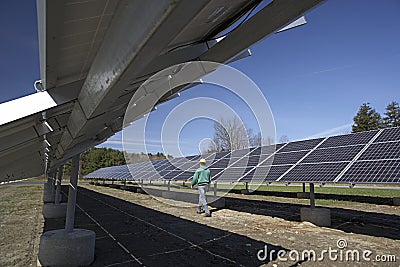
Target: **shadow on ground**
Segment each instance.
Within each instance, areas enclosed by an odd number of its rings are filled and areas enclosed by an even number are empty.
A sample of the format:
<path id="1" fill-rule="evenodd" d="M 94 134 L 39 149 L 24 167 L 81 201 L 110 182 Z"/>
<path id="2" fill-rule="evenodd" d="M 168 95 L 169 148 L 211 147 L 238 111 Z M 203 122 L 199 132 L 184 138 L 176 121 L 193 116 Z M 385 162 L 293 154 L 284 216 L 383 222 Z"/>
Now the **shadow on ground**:
<path id="1" fill-rule="evenodd" d="M 134 266 L 143 264 L 149 266 L 185 266 L 240 265 L 253 266 L 267 263 L 269 259 L 262 262 L 257 259 L 257 252 L 265 246 L 276 251 L 284 248 L 271 245 L 240 235 L 211 227 L 154 210 L 119 199 L 79 187 L 78 192 L 75 222 L 75 228 L 82 228 L 92 230 L 96 232 L 95 260 L 91 266 Z M 44 231 L 64 228 L 64 219 L 46 219 Z M 66 192 L 67 188 L 65 186 L 62 191 Z"/>
<path id="2" fill-rule="evenodd" d="M 331 212 L 332 228 L 339 229 L 348 232 L 367 235 L 371 236 L 382 237 L 399 240 L 400 238 L 400 232 L 398 229 L 398 225 L 400 225 L 400 216 L 380 213 L 359 211 L 339 208 L 330 208 Z M 309 206 L 298 204 L 273 202 L 262 200 L 253 200 L 225 197 L 227 208 L 238 211 L 270 216 L 293 221 L 300 221 L 300 208 Z"/>
<path id="3" fill-rule="evenodd" d="M 315 193 L 315 197 L 318 199 L 334 200 L 345 201 L 364 203 L 380 205 L 393 205 L 393 198 L 387 197 L 362 196 L 358 195 L 331 194 L 321 193 Z M 297 198 L 297 192 L 292 192 L 270 191 L 255 191 L 249 194 L 252 195 L 259 195 L 272 196 L 290 198 Z M 241 194 L 241 190 L 232 189 L 228 192 L 232 193 Z"/>

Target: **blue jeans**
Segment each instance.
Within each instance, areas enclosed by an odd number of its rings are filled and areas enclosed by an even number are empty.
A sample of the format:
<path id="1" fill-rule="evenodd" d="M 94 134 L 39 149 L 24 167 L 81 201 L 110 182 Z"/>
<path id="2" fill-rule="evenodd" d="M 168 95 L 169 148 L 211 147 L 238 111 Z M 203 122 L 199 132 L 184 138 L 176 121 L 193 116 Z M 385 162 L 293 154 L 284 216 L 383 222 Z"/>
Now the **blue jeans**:
<path id="1" fill-rule="evenodd" d="M 201 207 L 204 206 L 204 210 L 207 214 L 208 213 L 210 212 L 207 204 L 206 195 L 207 190 L 208 192 L 209 185 L 200 185 L 202 186 L 198 186 L 199 196 L 198 210 L 199 212 L 201 211 Z"/>

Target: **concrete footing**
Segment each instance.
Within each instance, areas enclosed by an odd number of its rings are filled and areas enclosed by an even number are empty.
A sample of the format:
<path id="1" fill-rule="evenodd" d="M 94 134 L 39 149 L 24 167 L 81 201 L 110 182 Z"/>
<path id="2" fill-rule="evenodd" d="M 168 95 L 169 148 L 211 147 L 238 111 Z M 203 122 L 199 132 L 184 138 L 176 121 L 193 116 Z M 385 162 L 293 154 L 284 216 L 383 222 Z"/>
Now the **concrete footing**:
<path id="1" fill-rule="evenodd" d="M 43 197 L 43 202 L 46 203 L 54 203 L 55 201 L 55 196 L 54 192 L 53 194 L 46 192 L 44 192 Z M 62 197 L 60 194 L 59 199 L 60 202 L 62 198 Z"/>
<path id="2" fill-rule="evenodd" d="M 141 188 L 137 188 L 136 192 L 138 193 L 145 194 L 147 193 Z"/>
<path id="3" fill-rule="evenodd" d="M 301 221 L 307 221 L 319 226 L 331 226 L 331 214 L 330 209 L 324 208 L 312 208 L 305 207 L 301 208 Z"/>
<path id="4" fill-rule="evenodd" d="M 47 192 L 44 192 L 43 197 L 43 202 L 45 203 L 49 203 L 53 202 L 54 204 L 55 199 L 55 195 Z"/>
<path id="5" fill-rule="evenodd" d="M 95 239 L 96 235 L 93 231 L 82 229 L 74 229 L 72 233 L 68 233 L 63 229 L 45 232 L 40 238 L 39 254 L 38 258 L 42 266 L 86 266 L 92 263 L 94 259 Z"/>
<path id="6" fill-rule="evenodd" d="M 53 204 L 55 203 L 45 203 L 43 206 L 42 215 L 43 213 L 44 218 L 48 219 L 51 218 L 62 218 L 66 216 L 67 204 L 68 203 Z"/>
<path id="7" fill-rule="evenodd" d="M 198 202 L 198 194 L 189 193 L 181 192 L 167 191 L 163 191 L 162 193 L 162 197 L 179 201 L 189 202 L 190 203 L 197 204 Z M 212 196 L 207 196 L 207 201 L 210 206 L 217 208 L 224 208 L 225 206 L 225 199 L 223 198 Z"/>
<path id="8" fill-rule="evenodd" d="M 394 197 L 393 200 L 393 205 L 396 206 L 400 206 L 400 197 Z"/>
<path id="9" fill-rule="evenodd" d="M 310 199 L 310 193 L 308 192 L 298 192 L 297 194 L 297 198 L 302 199 Z"/>

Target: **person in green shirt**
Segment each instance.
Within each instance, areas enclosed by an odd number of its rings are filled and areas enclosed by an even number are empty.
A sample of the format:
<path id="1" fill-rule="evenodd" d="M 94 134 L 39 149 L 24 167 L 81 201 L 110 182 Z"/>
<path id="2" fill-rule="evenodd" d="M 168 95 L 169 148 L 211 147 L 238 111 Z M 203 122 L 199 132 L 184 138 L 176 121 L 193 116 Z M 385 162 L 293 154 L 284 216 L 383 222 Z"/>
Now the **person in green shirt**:
<path id="1" fill-rule="evenodd" d="M 206 218 L 211 216 L 211 214 L 207 204 L 206 195 L 207 190 L 208 192 L 210 181 L 211 183 L 210 170 L 207 168 L 206 163 L 206 159 L 202 158 L 199 163 L 200 163 L 200 167 L 198 168 L 194 174 L 191 185 L 193 186 L 198 185 L 199 197 L 199 201 L 197 211 L 198 215 L 199 214 L 201 213 L 201 209 L 202 205 L 204 208 Z"/>

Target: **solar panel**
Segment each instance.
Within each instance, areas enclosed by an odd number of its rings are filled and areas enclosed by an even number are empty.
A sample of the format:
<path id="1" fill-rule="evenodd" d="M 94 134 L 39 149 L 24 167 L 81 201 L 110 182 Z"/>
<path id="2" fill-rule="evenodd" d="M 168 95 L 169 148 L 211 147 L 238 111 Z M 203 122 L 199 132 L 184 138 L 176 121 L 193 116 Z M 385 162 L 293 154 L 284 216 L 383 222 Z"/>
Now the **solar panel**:
<path id="1" fill-rule="evenodd" d="M 372 131 L 364 132 L 348 134 L 344 135 L 334 136 L 330 137 L 322 143 L 319 147 L 320 148 L 336 147 L 360 144 L 366 144 L 377 134 L 378 130 L 374 130 Z"/>
<path id="2" fill-rule="evenodd" d="M 198 160 L 202 157 L 206 158 L 213 180 L 218 179 L 222 181 L 239 181 L 322 182 L 398 183 L 400 179 L 400 127 L 386 129 L 322 138 L 307 140 L 240 150 L 229 152 L 222 152 L 178 158 L 170 160 L 163 160 L 130 164 L 126 166 L 122 166 L 103 168 L 85 176 L 87 178 L 129 179 L 160 179 L 187 180 L 193 176 L 194 172 L 198 167 Z"/>
<path id="3" fill-rule="evenodd" d="M 230 159 L 228 158 L 223 158 L 219 159 L 220 160 L 214 162 L 210 165 L 208 166 L 211 168 L 226 168 L 228 166 Z"/>
<path id="4" fill-rule="evenodd" d="M 224 169 L 220 176 L 219 175 L 218 181 L 223 181 L 221 180 L 230 181 L 236 181 L 242 176 L 245 174 L 245 168 L 229 167 L 231 168 Z"/>
<path id="5" fill-rule="evenodd" d="M 317 138 L 319 139 L 314 139 L 299 141 L 297 141 L 289 143 L 278 152 L 287 152 L 303 150 L 310 150 L 317 146 L 323 139 L 324 138 Z"/>
<path id="6" fill-rule="evenodd" d="M 388 128 L 383 130 L 383 131 L 378 137 L 375 141 L 376 142 L 383 142 L 392 141 L 396 141 L 400 140 L 400 132 L 399 127 L 394 127 L 392 128 Z"/>
<path id="7" fill-rule="evenodd" d="M 239 157 L 239 158 L 244 156 L 248 154 L 253 150 L 255 149 L 253 148 L 249 149 L 245 149 L 237 150 L 232 151 L 230 157 L 234 158 L 235 157 Z"/>
<path id="8" fill-rule="evenodd" d="M 184 172 L 180 171 L 170 171 L 172 172 L 168 172 L 167 174 L 162 175 L 161 179 L 164 179 L 169 180 L 174 179 L 178 176 Z"/>
<path id="9" fill-rule="evenodd" d="M 374 143 L 370 145 L 367 149 L 361 156 L 358 160 L 364 160 L 385 159 L 393 159 L 400 158 L 400 141 L 396 141 L 398 142 L 378 143 Z"/>
<path id="10" fill-rule="evenodd" d="M 329 162 L 350 161 L 360 152 L 365 145 L 352 145 L 354 146 L 341 147 L 319 148 L 311 152 L 306 158 L 302 160 L 302 163 L 314 163 Z"/>
<path id="11" fill-rule="evenodd" d="M 294 164 L 297 162 L 309 152 L 304 150 L 303 151 L 299 151 L 280 153 L 276 153 L 274 156 L 272 165 L 292 164 Z M 265 163 L 262 164 L 266 165 Z"/>
<path id="12" fill-rule="evenodd" d="M 340 180 L 340 182 L 363 183 L 400 183 L 400 160 L 396 160 L 383 160 L 367 161 L 363 161 L 355 162 L 351 167 L 343 176 Z"/>
<path id="13" fill-rule="evenodd" d="M 253 178 L 253 181 L 274 181 L 279 178 L 282 174 L 288 170 L 292 165 L 273 165 L 271 166 L 261 166 L 255 169 L 243 177 L 240 181 L 243 182 L 248 182 L 252 180 Z"/>
<path id="14" fill-rule="evenodd" d="M 324 182 L 333 181 L 341 172 L 348 164 L 347 162 L 337 162 L 333 163 L 323 163 L 301 164 L 297 165 L 284 176 L 279 180 L 282 182 Z"/>

